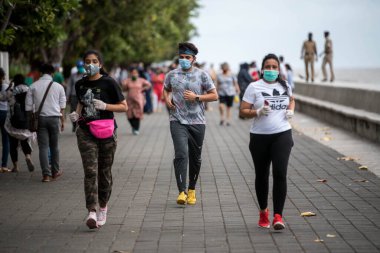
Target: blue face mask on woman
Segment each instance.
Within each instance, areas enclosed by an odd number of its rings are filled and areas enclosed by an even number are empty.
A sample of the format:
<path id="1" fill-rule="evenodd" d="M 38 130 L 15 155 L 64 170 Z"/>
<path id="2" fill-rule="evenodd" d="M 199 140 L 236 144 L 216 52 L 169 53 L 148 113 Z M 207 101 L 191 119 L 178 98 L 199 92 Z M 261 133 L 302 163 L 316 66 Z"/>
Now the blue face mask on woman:
<path id="1" fill-rule="evenodd" d="M 179 59 L 179 65 L 180 65 L 182 69 L 186 70 L 190 68 L 191 68 L 192 65 L 190 60 L 186 59 Z"/>
<path id="2" fill-rule="evenodd" d="M 90 64 L 86 64 L 84 67 L 86 72 L 88 76 L 93 76 L 100 72 L 100 67 L 97 65 Z"/>
<path id="3" fill-rule="evenodd" d="M 278 77 L 279 73 L 279 71 L 275 70 L 264 70 L 263 77 L 266 81 L 271 82 L 275 81 Z"/>

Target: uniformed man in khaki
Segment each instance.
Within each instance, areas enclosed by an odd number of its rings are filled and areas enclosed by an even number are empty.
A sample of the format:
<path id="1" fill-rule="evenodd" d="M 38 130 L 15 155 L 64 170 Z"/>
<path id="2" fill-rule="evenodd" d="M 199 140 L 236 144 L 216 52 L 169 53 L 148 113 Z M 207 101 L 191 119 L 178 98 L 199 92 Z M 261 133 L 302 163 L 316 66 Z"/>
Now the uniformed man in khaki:
<path id="1" fill-rule="evenodd" d="M 318 57 L 317 51 L 316 44 L 312 39 L 312 33 L 308 33 L 308 40 L 306 40 L 303 44 L 301 52 L 301 59 L 304 59 L 305 65 L 306 77 L 306 81 L 309 81 L 309 64 L 311 68 L 311 80 L 313 83 L 314 79 L 314 60 L 317 61 Z"/>
<path id="2" fill-rule="evenodd" d="M 332 60 L 333 58 L 332 41 L 329 37 L 329 32 L 325 30 L 324 35 L 325 39 L 325 43 L 324 52 L 322 52 L 320 56 L 324 55 L 322 66 L 323 78 L 322 82 L 326 82 L 327 80 L 326 64 L 329 64 L 330 70 L 330 81 L 333 82 L 335 78 L 333 68 Z"/>

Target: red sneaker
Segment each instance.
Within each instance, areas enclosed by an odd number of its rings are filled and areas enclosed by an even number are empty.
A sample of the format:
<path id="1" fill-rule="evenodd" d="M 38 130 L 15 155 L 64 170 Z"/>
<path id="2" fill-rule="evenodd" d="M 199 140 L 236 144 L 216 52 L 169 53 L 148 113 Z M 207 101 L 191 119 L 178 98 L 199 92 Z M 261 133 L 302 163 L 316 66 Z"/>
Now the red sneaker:
<path id="1" fill-rule="evenodd" d="M 274 217 L 273 222 L 273 226 L 274 230 L 281 230 L 285 228 L 285 225 L 282 219 L 282 216 L 278 214 L 275 214 Z"/>
<path id="2" fill-rule="evenodd" d="M 269 214 L 269 210 L 267 208 L 265 211 L 261 211 L 259 212 L 260 218 L 258 224 L 259 227 L 268 228 L 270 228 Z"/>

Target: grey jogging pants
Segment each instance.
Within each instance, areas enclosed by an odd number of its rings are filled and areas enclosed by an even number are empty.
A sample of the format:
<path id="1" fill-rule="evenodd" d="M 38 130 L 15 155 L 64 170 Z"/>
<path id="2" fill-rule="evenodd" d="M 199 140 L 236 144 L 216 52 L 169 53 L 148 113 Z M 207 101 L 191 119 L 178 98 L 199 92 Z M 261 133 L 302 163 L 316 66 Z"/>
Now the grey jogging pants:
<path id="1" fill-rule="evenodd" d="M 194 189 L 197 181 L 200 170 L 201 164 L 201 155 L 206 126 L 204 124 L 190 125 L 186 125 L 182 124 L 177 121 L 170 121 L 170 129 L 174 147 L 175 153 L 175 157 L 173 161 L 177 183 L 178 188 L 179 192 L 186 191 L 186 186 L 187 166 L 189 162 L 189 185 L 188 189 Z"/>

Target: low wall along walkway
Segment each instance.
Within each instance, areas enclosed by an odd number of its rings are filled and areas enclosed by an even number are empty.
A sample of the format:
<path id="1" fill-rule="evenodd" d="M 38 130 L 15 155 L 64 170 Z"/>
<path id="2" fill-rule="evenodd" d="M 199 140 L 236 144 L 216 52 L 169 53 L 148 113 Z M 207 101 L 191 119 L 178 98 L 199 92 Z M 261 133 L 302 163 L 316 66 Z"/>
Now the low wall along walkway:
<path id="1" fill-rule="evenodd" d="M 296 110 L 332 124 L 339 127 L 353 132 L 361 136 L 376 142 L 380 142 L 380 88 L 349 84 L 314 83 L 296 82 L 294 92 L 297 103 Z"/>

